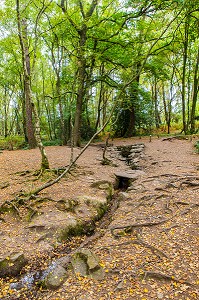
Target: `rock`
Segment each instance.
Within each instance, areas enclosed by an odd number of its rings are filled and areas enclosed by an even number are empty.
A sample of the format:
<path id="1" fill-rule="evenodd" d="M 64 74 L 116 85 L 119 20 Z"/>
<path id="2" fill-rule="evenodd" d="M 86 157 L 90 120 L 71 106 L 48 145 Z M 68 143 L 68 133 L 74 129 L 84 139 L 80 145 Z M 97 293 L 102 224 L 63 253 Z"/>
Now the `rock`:
<path id="1" fill-rule="evenodd" d="M 87 261 L 86 257 L 83 257 L 85 256 L 80 254 L 82 253 L 75 253 L 77 254 L 73 255 L 71 262 L 73 267 L 73 269 L 76 275 L 79 276 L 77 275 L 85 276 L 89 275 L 88 265 L 87 264 L 86 259 Z"/>
<path id="2" fill-rule="evenodd" d="M 127 192 L 133 193 L 131 192 L 137 192 L 142 193 L 147 191 L 147 189 L 141 184 L 140 184 L 133 186 L 129 186 L 127 190 Z"/>
<path id="3" fill-rule="evenodd" d="M 26 265 L 27 261 L 23 253 L 19 252 L 20 253 L 13 253 L 1 259 L 0 260 L 0 277 L 4 277 L 12 275 L 13 276 L 14 276 L 20 273 L 21 269 Z"/>
<path id="4" fill-rule="evenodd" d="M 144 150 L 141 148 L 134 148 L 130 150 L 130 153 L 140 153 Z"/>
<path id="5" fill-rule="evenodd" d="M 131 148 L 138 148 L 136 147 L 144 149 L 145 147 L 146 146 L 142 143 L 139 143 L 132 145 Z"/>
<path id="6" fill-rule="evenodd" d="M 49 272 L 45 279 L 45 286 L 50 289 L 56 289 L 60 287 L 64 282 L 67 278 L 68 276 L 67 272 L 62 266 L 58 265 L 56 265 L 56 266 L 53 270 Z"/>
<path id="7" fill-rule="evenodd" d="M 104 278 L 105 274 L 104 270 L 102 268 L 99 264 L 98 258 L 97 258 L 95 254 L 88 249 L 81 249 L 72 256 L 72 260 L 71 261 L 74 271 L 76 275 L 87 276 L 97 280 L 101 280 Z"/>
<path id="8" fill-rule="evenodd" d="M 78 204 L 79 204 L 77 199 L 69 199 L 65 200 L 64 199 L 57 201 L 56 205 L 55 205 L 57 209 L 61 211 L 74 212 L 76 206 L 78 206 Z"/>
<path id="9" fill-rule="evenodd" d="M 86 205 L 94 208 L 97 210 L 103 208 L 107 209 L 107 204 L 108 202 L 106 197 L 98 196 L 100 197 L 96 196 L 88 196 L 84 195 L 86 196 L 79 196 Z"/>
<path id="10" fill-rule="evenodd" d="M 118 192 L 119 201 L 124 201 L 129 199 L 129 194 L 125 192 L 120 192 L 119 194 Z"/>
<path id="11" fill-rule="evenodd" d="M 139 175 L 137 174 L 135 173 L 137 172 L 132 173 L 126 172 L 118 172 L 114 174 L 116 175 L 115 176 L 118 178 L 125 178 L 131 180 L 131 182 L 137 180 L 137 179 Z"/>
<path id="12" fill-rule="evenodd" d="M 116 189 L 123 188 L 123 189 L 127 189 L 132 183 L 133 182 L 137 180 L 138 179 L 138 175 L 135 173 L 120 172 L 116 172 L 118 173 L 115 173 L 117 183 L 116 181 Z"/>

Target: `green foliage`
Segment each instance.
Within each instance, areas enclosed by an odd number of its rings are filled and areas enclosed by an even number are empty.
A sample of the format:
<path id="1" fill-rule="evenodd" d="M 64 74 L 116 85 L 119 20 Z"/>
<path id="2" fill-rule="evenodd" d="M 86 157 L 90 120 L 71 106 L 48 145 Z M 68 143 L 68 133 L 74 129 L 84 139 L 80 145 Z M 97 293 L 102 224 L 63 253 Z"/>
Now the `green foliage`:
<path id="1" fill-rule="evenodd" d="M 113 130 L 115 133 L 115 137 L 120 137 L 125 136 L 128 127 L 130 115 L 131 115 L 130 110 L 134 108 L 135 114 L 135 126 L 133 134 L 134 135 L 140 134 L 140 132 L 144 132 L 145 134 L 149 133 L 154 123 L 152 103 L 150 93 L 140 86 L 138 89 L 137 99 L 136 101 L 132 94 L 128 97 L 127 97 L 122 101 L 121 106 L 118 106 L 115 111 L 113 122 Z"/>
<path id="2" fill-rule="evenodd" d="M 198 140 L 195 144 L 195 147 L 198 154 L 199 152 L 199 142 Z"/>
<path id="3" fill-rule="evenodd" d="M 62 141 L 60 139 L 57 139 L 53 140 L 43 140 L 43 145 L 46 146 L 57 146 L 62 145 Z"/>
<path id="4" fill-rule="evenodd" d="M 0 138 L 0 149 L 9 150 L 24 149 L 27 145 L 24 140 L 24 137 L 20 136 L 9 136 L 5 138 Z"/>
<path id="5" fill-rule="evenodd" d="M 81 136 L 84 141 L 88 141 L 95 133 L 95 128 L 93 127 L 85 121 L 83 121 L 83 123 L 81 127 Z"/>

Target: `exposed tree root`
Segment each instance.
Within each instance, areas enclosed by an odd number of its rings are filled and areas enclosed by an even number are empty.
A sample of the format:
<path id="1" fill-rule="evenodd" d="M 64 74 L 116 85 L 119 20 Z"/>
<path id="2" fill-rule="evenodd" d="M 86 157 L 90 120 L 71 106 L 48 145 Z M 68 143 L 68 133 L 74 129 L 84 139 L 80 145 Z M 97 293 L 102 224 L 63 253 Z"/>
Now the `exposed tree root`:
<path id="1" fill-rule="evenodd" d="M 115 238 L 120 237 L 120 235 L 116 234 L 115 233 L 116 230 L 133 230 L 133 228 L 137 228 L 148 227 L 159 225 L 167 222 L 173 218 L 172 216 L 171 218 L 169 218 L 156 222 L 152 222 L 140 223 L 127 225 L 121 226 L 116 226 L 111 228 L 110 231 L 111 229 L 111 233 Z"/>
<path id="2" fill-rule="evenodd" d="M 194 286 L 195 285 L 191 283 L 182 279 L 178 279 L 174 276 L 172 275 L 168 275 L 160 272 L 150 271 L 145 271 L 144 274 L 144 279 L 150 278 L 162 280 L 174 281 L 175 282 L 188 285 L 190 286 Z"/>
<path id="3" fill-rule="evenodd" d="M 124 242 L 117 244 L 112 244 L 100 247 L 97 248 L 100 249 L 106 248 L 107 249 L 111 247 L 115 247 L 120 246 L 132 244 L 137 244 L 149 249 L 157 256 L 159 257 L 157 258 L 161 258 L 164 257 L 169 259 L 169 256 L 162 251 L 155 247 L 145 242 L 140 238 L 137 238 L 137 239 L 129 241 Z"/>
<path id="4" fill-rule="evenodd" d="M 165 233 L 169 231 L 174 228 L 181 227 L 179 225 L 175 224 L 171 226 L 162 230 L 161 232 L 165 232 Z"/>
<path id="5" fill-rule="evenodd" d="M 115 226 L 111 228 L 110 229 L 112 235 L 116 238 L 120 237 L 120 235 L 114 232 L 117 230 L 126 230 L 130 231 L 134 228 L 150 227 L 160 225 L 165 223 L 171 220 L 175 217 L 184 215 L 190 212 L 190 210 L 196 207 L 199 207 L 199 204 L 195 203 L 191 204 L 190 202 L 190 207 L 185 210 L 179 212 L 179 213 L 177 212 L 172 216 L 169 218 L 164 219 L 160 221 L 154 222 L 138 223 L 121 226 Z"/>
<path id="6" fill-rule="evenodd" d="M 1 203 L 0 209 L 0 213 L 2 213 L 4 208 L 4 207 L 9 206 L 7 207 L 11 206 L 18 215 L 20 218 L 20 212 L 17 206 L 19 199 L 18 201 L 17 196 L 15 199 L 11 200 L 12 201 L 6 200 L 2 205 Z"/>
<path id="7" fill-rule="evenodd" d="M 168 255 L 163 252 L 157 248 L 144 241 L 143 240 L 141 237 L 141 228 L 136 229 L 130 228 L 126 228 L 125 231 L 125 233 L 129 233 L 134 232 L 136 238 L 130 241 L 124 242 L 117 245 L 111 245 L 114 246 L 118 246 L 130 244 L 138 244 L 143 246 L 151 250 L 154 254 L 160 258 L 163 257 L 169 258 Z M 113 231 L 112 233 L 115 238 L 119 238 L 122 236 L 118 234 L 113 234 Z"/>

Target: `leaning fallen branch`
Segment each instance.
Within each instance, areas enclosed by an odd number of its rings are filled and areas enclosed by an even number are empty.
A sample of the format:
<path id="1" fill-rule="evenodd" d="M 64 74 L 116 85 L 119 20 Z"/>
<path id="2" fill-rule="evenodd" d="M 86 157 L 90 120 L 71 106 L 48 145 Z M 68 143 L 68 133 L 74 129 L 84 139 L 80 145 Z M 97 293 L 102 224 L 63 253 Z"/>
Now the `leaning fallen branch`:
<path id="1" fill-rule="evenodd" d="M 32 195 L 36 195 L 43 190 L 51 186 L 60 181 L 60 179 L 64 177 L 71 169 L 75 164 L 79 158 L 85 151 L 89 146 L 93 140 L 97 137 L 106 126 L 108 123 L 110 119 L 108 119 L 106 123 L 94 134 L 88 142 L 82 149 L 78 155 L 74 158 L 66 168 L 62 174 L 55 179 L 49 182 L 48 182 L 36 189 L 31 192 Z"/>

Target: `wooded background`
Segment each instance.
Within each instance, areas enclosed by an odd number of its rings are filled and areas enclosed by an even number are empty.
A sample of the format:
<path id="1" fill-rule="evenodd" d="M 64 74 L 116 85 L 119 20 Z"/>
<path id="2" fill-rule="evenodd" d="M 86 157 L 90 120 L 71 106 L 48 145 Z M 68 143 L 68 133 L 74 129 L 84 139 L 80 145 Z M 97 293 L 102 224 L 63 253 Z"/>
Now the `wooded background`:
<path id="1" fill-rule="evenodd" d="M 199 0 L 175 0 L 170 1 L 150 0 L 139 1 L 135 0 L 60 0 L 29 0 L 1 0 L 0 19 L 0 136 L 7 138 L 20 136 L 33 149 L 41 140 L 56 141 L 64 145 L 73 138 L 74 146 L 80 146 L 82 140 L 88 140 L 110 118 L 106 130 L 118 137 L 129 137 L 140 134 L 149 134 L 155 129 L 170 133 L 171 126 L 186 134 L 198 131 L 199 108 L 198 101 L 199 77 Z"/>

